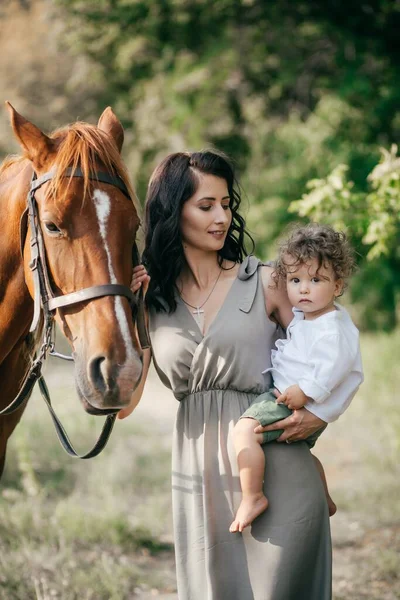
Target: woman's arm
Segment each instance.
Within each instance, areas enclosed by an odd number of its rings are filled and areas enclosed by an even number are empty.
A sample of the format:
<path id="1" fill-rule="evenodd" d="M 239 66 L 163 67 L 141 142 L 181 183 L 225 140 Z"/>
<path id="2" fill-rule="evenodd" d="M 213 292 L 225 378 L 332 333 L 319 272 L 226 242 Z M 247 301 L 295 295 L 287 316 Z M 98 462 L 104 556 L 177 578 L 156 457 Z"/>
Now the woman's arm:
<path id="1" fill-rule="evenodd" d="M 118 412 L 118 419 L 123 419 L 130 415 L 136 407 L 142 396 L 147 377 L 151 359 L 151 350 L 146 348 L 143 352 L 143 363 L 141 379 L 132 396 L 129 406 Z M 130 288 L 134 294 L 137 292 L 142 285 L 144 297 L 147 291 L 150 279 L 144 266 L 142 265 L 137 265 L 133 270 L 132 278 Z M 147 322 L 147 313 L 145 316 Z"/>
<path id="2" fill-rule="evenodd" d="M 123 419 L 130 415 L 136 407 L 140 400 L 142 396 L 148 373 L 151 360 L 151 349 L 147 349 L 143 351 L 143 367 L 142 372 L 141 379 L 131 398 L 130 404 L 125 408 L 119 411 L 117 415 L 118 419 Z"/>
<path id="3" fill-rule="evenodd" d="M 261 433 L 267 431 L 272 431 L 280 429 L 284 429 L 284 431 L 276 441 L 289 443 L 306 439 L 311 435 L 326 425 L 326 422 L 316 416 L 304 408 L 295 411 L 291 415 L 284 419 L 263 427 L 260 425 L 254 429 L 255 433 Z"/>

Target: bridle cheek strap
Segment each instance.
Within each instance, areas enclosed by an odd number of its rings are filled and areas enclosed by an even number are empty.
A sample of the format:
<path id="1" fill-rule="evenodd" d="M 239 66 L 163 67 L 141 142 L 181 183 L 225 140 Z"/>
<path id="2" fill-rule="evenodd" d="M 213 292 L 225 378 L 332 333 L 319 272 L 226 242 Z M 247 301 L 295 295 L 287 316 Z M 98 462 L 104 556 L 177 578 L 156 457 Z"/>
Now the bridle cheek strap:
<path id="1" fill-rule="evenodd" d="M 106 284 L 91 287 L 67 294 L 49 299 L 47 303 L 49 310 L 53 311 L 62 307 L 70 306 L 97 298 L 107 296 L 122 296 L 127 297 L 131 304 L 136 303 L 136 298 L 130 289 L 123 285 L 115 284 Z"/>
<path id="2" fill-rule="evenodd" d="M 30 268 L 32 272 L 34 287 L 34 313 L 29 332 L 36 331 L 39 321 L 42 308 L 46 318 L 52 318 L 52 312 L 60 308 L 74 305 L 81 302 L 86 302 L 96 298 L 107 296 L 119 296 L 126 297 L 130 303 L 133 317 L 136 321 L 139 340 L 142 349 L 150 348 L 150 343 L 145 320 L 144 302 L 142 290 L 135 296 L 128 287 L 120 284 L 108 284 L 90 287 L 61 296 L 55 296 L 51 288 L 50 279 L 48 272 L 45 250 L 38 216 L 35 195 L 36 190 L 52 179 L 55 173 L 51 171 L 38 178 L 33 174 L 31 185 L 27 200 L 28 206 L 21 217 L 20 224 L 21 246 L 21 253 L 23 254 L 29 219 L 31 230 L 30 248 L 31 252 Z M 95 172 L 89 177 L 93 180 L 115 186 L 119 189 L 130 199 L 129 193 L 123 181 L 118 177 L 102 172 Z M 78 169 L 67 169 L 65 173 L 66 177 L 83 177 L 82 171 Z M 135 243 L 132 250 L 132 258 L 133 266 L 140 264 L 140 257 Z"/>

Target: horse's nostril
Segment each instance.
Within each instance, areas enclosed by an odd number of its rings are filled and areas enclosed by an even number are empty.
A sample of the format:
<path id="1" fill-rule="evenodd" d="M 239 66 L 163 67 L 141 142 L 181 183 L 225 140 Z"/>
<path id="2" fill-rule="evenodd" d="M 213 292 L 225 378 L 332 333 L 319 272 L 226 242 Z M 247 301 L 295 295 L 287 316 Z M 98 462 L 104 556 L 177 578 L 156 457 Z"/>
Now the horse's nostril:
<path id="1" fill-rule="evenodd" d="M 107 360 L 105 356 L 96 356 L 90 360 L 89 367 L 89 377 L 92 384 L 97 390 L 104 394 L 106 392 L 108 385 Z"/>

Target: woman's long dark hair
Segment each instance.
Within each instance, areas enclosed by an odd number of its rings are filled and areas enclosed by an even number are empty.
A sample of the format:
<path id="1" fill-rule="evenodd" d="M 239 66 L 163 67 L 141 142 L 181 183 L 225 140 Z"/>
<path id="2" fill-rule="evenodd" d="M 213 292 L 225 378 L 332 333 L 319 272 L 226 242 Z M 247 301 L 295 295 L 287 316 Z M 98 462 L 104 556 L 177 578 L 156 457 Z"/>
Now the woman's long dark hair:
<path id="1" fill-rule="evenodd" d="M 220 263 L 224 259 L 240 263 L 247 254 L 244 242 L 246 236 L 250 239 L 253 252 L 255 243 L 245 229 L 245 221 L 238 212 L 241 201 L 240 192 L 231 163 L 227 157 L 214 151 L 204 151 L 192 153 L 174 153 L 166 157 L 155 170 L 151 178 L 146 199 L 146 210 L 145 217 L 146 227 L 145 248 L 143 254 L 143 262 L 151 278 L 146 298 L 148 305 L 158 311 L 168 309 L 170 313 L 176 311 L 176 281 L 185 263 L 181 233 L 181 213 L 183 204 L 196 193 L 199 184 L 197 173 L 212 175 L 226 180 L 230 199 L 230 205 L 232 220 L 223 248 L 218 252 Z"/>

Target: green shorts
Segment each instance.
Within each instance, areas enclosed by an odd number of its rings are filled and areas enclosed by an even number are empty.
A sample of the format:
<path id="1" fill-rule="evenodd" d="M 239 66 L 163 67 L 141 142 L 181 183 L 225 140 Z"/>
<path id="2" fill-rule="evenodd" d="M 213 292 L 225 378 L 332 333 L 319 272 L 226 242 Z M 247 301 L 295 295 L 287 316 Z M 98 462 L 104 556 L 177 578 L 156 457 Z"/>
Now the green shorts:
<path id="1" fill-rule="evenodd" d="M 252 418 L 256 420 L 263 426 L 268 425 L 285 418 L 292 414 L 292 410 L 288 409 L 285 404 L 276 404 L 276 397 L 273 392 L 273 387 L 270 390 L 256 397 L 250 406 L 240 418 Z M 275 440 L 283 433 L 283 429 L 273 431 L 263 432 L 263 443 L 267 443 Z M 311 449 L 314 446 L 318 438 L 327 426 L 325 426 L 304 440 Z"/>

